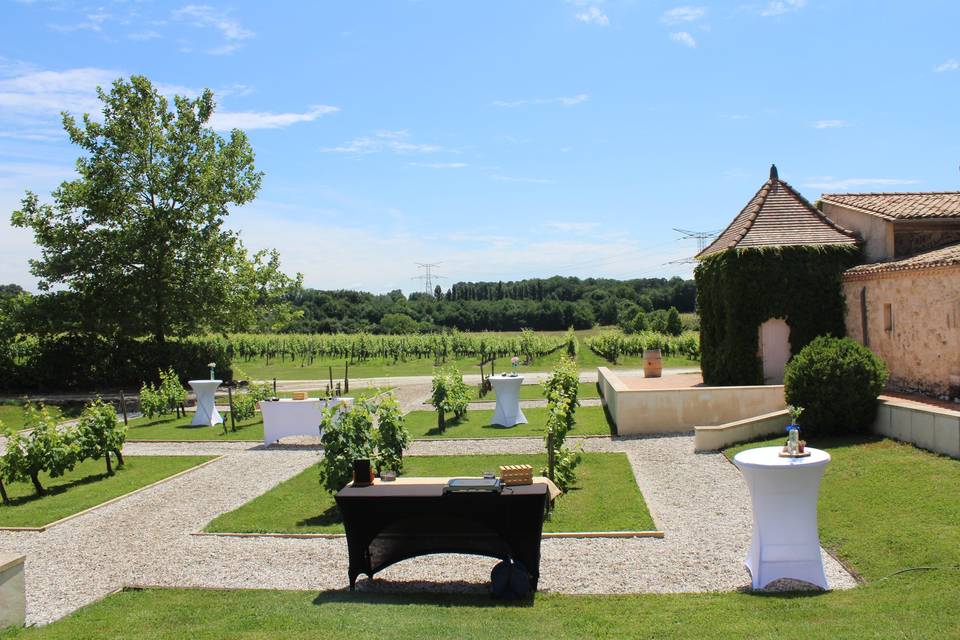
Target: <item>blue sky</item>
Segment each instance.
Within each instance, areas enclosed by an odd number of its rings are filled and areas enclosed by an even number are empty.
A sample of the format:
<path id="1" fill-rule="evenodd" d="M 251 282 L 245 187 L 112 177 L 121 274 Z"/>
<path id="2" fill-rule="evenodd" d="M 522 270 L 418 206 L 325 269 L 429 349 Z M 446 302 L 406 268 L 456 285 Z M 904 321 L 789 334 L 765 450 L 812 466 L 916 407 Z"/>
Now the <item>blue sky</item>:
<path id="1" fill-rule="evenodd" d="M 417 262 L 440 262 L 441 283 L 559 275 L 629 277 L 690 275 L 690 265 L 671 263 L 696 252 L 694 242 L 681 240 L 673 227 L 705 231 L 722 229 L 766 179 L 770 162 L 777 162 L 781 176 L 812 199 L 827 191 L 960 190 L 960 38 L 960 3 L 801 0 L 683 3 L 637 0 L 294 2 L 173 3 L 144 1 L 87 3 L 6 0 L 0 25 L 0 280 L 35 288 L 25 261 L 36 253 L 29 234 L 9 228 L 9 216 L 27 188 L 46 196 L 59 181 L 69 177 L 76 154 L 59 127 L 58 110 L 95 111 L 94 88 L 122 75 L 145 74 L 170 94 L 213 89 L 218 97 L 217 127 L 246 129 L 266 177 L 257 201 L 232 213 L 230 222 L 250 248 L 277 247 L 288 271 L 303 271 L 307 287 L 381 290 L 417 288 Z"/>

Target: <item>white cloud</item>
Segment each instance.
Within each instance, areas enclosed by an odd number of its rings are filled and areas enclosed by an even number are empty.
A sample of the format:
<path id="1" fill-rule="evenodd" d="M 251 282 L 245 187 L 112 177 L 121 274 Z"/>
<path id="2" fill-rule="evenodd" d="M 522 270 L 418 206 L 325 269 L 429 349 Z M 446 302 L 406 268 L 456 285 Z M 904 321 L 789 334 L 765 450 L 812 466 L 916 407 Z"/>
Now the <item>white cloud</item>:
<path id="1" fill-rule="evenodd" d="M 821 189 L 829 191 L 845 191 L 867 187 L 885 187 L 914 185 L 921 182 L 915 179 L 879 178 L 852 178 L 842 179 L 831 176 L 824 176 L 812 178 L 803 186 L 810 188 Z"/>
<path id="2" fill-rule="evenodd" d="M 557 180 L 543 178 L 519 177 L 496 174 L 491 176 L 495 180 L 505 182 L 539 184 L 555 184 Z"/>
<path id="3" fill-rule="evenodd" d="M 581 234 L 589 232 L 595 229 L 599 226 L 599 223 L 587 222 L 563 222 L 556 221 L 544 223 L 544 226 L 558 232 L 565 233 L 574 233 Z"/>
<path id="4" fill-rule="evenodd" d="M 468 167 L 468 163 L 459 162 L 409 162 L 408 165 L 411 166 L 438 169 L 456 169 Z"/>
<path id="5" fill-rule="evenodd" d="M 127 37 L 132 40 L 139 41 L 146 41 L 160 38 L 161 34 L 155 31 L 151 30 L 145 30 L 143 31 L 133 32 L 128 34 Z"/>
<path id="6" fill-rule="evenodd" d="M 431 153 L 443 151 L 443 147 L 434 144 L 416 143 L 410 141 L 410 133 L 405 130 L 379 130 L 368 136 L 357 137 L 340 146 L 320 148 L 321 152 L 334 153 L 367 154 L 386 152 L 391 152 L 400 154 L 413 153 Z"/>
<path id="7" fill-rule="evenodd" d="M 241 41 L 251 38 L 255 35 L 253 31 L 244 27 L 236 20 L 208 5 L 187 5 L 172 12 L 173 19 L 187 22 L 197 27 L 208 27 L 217 30 L 226 41 L 222 44 L 206 49 L 205 52 L 212 55 L 226 55 L 238 49 Z M 191 47 L 186 46 L 180 50 L 186 52 L 192 51 Z"/>
<path id="8" fill-rule="evenodd" d="M 88 67 L 59 71 L 45 71 L 31 70 L 16 76 L 0 79 L 0 109 L 26 114 L 45 113 L 57 113 L 62 111 L 94 113 L 100 111 L 100 104 L 96 96 L 96 86 L 107 87 L 117 78 L 124 74 L 116 70 Z"/>
<path id="9" fill-rule="evenodd" d="M 590 6 L 583 11 L 582 11 L 575 14 L 575 18 L 579 21 L 588 24 L 592 24 L 605 27 L 610 25 L 609 17 L 597 6 Z"/>
<path id="10" fill-rule="evenodd" d="M 210 124 L 214 129 L 222 131 L 237 129 L 249 130 L 258 129 L 273 129 L 286 127 L 294 124 L 313 121 L 325 115 L 339 111 L 337 107 L 325 105 L 317 105 L 304 112 L 296 112 L 280 113 L 248 111 L 244 112 L 217 111 L 211 116 Z"/>
<path id="11" fill-rule="evenodd" d="M 85 30 L 96 32 L 102 31 L 103 25 L 106 21 L 112 17 L 110 14 L 99 12 L 85 15 L 83 19 L 78 22 L 67 24 L 53 24 L 49 25 L 51 29 L 62 32 L 69 32 Z"/>
<path id="12" fill-rule="evenodd" d="M 825 129 L 846 127 L 849 123 L 847 121 L 840 119 L 827 119 L 814 122 L 812 126 L 817 129 Z"/>
<path id="13" fill-rule="evenodd" d="M 670 38 L 678 43 L 691 48 L 694 48 L 698 45 L 695 39 L 689 32 L 681 31 L 670 33 Z"/>
<path id="14" fill-rule="evenodd" d="M 792 12 L 798 11 L 806 6 L 806 0 L 773 0 L 766 5 L 759 13 L 763 16 L 777 16 Z"/>
<path id="15" fill-rule="evenodd" d="M 954 59 L 949 59 L 934 68 L 934 71 L 940 73 L 950 71 L 955 71 L 960 70 L 960 60 Z"/>
<path id="16" fill-rule="evenodd" d="M 584 93 L 571 96 L 567 96 L 543 98 L 536 98 L 512 100 L 497 100 L 493 102 L 493 106 L 508 108 L 513 108 L 534 105 L 540 105 L 557 104 L 568 107 L 578 105 L 585 102 L 589 99 L 589 95 Z"/>
<path id="17" fill-rule="evenodd" d="M 665 12 L 660 19 L 666 24 L 675 24 L 683 22 L 689 22 L 696 21 L 702 18 L 708 13 L 706 7 L 692 6 L 680 6 Z"/>

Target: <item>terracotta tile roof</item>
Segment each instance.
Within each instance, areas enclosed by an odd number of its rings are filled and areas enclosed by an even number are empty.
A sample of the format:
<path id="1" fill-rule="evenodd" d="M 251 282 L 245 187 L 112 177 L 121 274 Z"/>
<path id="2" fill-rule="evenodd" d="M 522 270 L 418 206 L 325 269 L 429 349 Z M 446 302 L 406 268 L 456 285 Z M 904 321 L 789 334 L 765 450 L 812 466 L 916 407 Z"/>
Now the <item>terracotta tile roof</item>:
<path id="1" fill-rule="evenodd" d="M 758 191 L 724 231 L 712 243 L 695 257 L 702 258 L 725 249 L 788 246 L 855 245 L 858 241 L 854 234 L 838 226 L 827 218 L 786 182 L 779 180 L 775 167 L 771 167 L 771 177 Z"/>
<path id="2" fill-rule="evenodd" d="M 844 277 L 853 277 L 878 273 L 935 268 L 960 265 L 960 243 L 956 243 L 947 246 L 917 254 L 909 257 L 898 260 L 859 265 L 844 272 Z"/>
<path id="3" fill-rule="evenodd" d="M 951 192 L 900 192 L 876 193 L 823 194 L 822 201 L 855 209 L 889 220 L 901 220 L 931 218 L 960 218 L 960 190 Z"/>

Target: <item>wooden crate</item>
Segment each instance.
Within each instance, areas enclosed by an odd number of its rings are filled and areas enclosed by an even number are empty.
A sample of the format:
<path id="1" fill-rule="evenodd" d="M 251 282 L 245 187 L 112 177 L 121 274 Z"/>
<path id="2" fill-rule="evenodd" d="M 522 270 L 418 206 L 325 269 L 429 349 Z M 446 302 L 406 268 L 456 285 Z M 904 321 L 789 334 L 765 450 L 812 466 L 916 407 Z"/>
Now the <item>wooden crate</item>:
<path id="1" fill-rule="evenodd" d="M 520 485 L 527 485 L 532 484 L 533 473 L 533 469 L 531 465 L 505 465 L 499 467 L 501 482 L 507 486 Z"/>
<path id="2" fill-rule="evenodd" d="M 308 396 L 308 392 L 304 391 L 293 391 L 292 394 L 292 400 L 306 400 Z"/>

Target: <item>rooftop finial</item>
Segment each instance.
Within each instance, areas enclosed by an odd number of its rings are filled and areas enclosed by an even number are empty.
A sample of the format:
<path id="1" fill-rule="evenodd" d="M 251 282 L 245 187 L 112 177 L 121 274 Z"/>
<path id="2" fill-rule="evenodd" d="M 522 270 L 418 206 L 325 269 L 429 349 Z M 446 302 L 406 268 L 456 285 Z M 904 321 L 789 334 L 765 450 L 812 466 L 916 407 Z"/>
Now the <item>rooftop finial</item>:
<path id="1" fill-rule="evenodd" d="M 778 179 L 778 172 L 775 164 L 772 164 L 770 170 L 770 180 L 777 181 Z"/>

